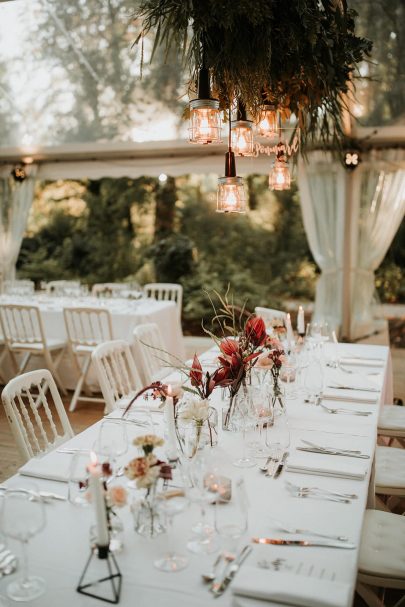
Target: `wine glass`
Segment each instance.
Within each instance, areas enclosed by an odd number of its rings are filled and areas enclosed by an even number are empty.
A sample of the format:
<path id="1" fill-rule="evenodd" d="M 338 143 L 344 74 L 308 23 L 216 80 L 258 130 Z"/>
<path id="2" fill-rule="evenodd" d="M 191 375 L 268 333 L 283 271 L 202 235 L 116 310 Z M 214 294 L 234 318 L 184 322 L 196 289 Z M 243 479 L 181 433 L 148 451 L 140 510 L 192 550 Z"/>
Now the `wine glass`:
<path id="1" fill-rule="evenodd" d="M 266 438 L 266 442 L 268 449 L 268 455 L 272 460 L 279 461 L 284 453 L 286 452 L 290 445 L 290 431 L 287 413 L 283 412 L 281 414 L 273 417 L 273 424 L 267 426 Z"/>
<path id="2" fill-rule="evenodd" d="M 293 400 L 297 397 L 296 385 L 296 381 L 298 372 L 298 367 L 296 355 L 292 354 L 287 356 L 285 362 L 284 362 L 280 372 L 280 380 L 284 383 L 285 387 L 285 392 L 286 398 Z"/>
<path id="3" fill-rule="evenodd" d="M 107 458 L 110 462 L 113 469 L 117 458 L 126 453 L 128 449 L 128 441 L 125 421 L 115 418 L 105 419 L 101 424 L 99 430 L 98 437 L 95 444 L 95 449 L 97 453 Z"/>
<path id="4" fill-rule="evenodd" d="M 204 451 L 196 455 L 196 457 L 182 466 L 183 473 L 186 477 L 185 482 L 186 490 L 186 494 L 189 500 L 200 506 L 200 520 L 192 529 L 197 537 L 190 539 L 187 544 L 187 547 L 191 552 L 199 554 L 209 554 L 213 552 L 217 549 L 217 543 L 214 536 L 215 529 L 206 522 L 206 507 L 211 504 L 216 500 L 218 487 L 217 476 L 212 467 L 212 460 L 205 456 Z"/>
<path id="5" fill-rule="evenodd" d="M 241 389 L 235 397 L 233 414 L 232 417 L 233 426 L 242 433 L 242 456 L 233 462 L 236 467 L 245 468 L 256 466 L 256 462 L 251 458 L 247 456 L 246 443 L 246 432 L 249 428 L 253 428 L 256 421 L 249 392 Z"/>
<path id="6" fill-rule="evenodd" d="M 5 492 L 0 513 L 0 526 L 5 536 L 20 541 L 22 550 L 22 576 L 9 584 L 7 588 L 7 596 L 16 601 L 30 601 L 42 595 L 45 591 L 45 581 L 39 577 L 29 575 L 28 564 L 27 547 L 29 540 L 42 530 L 45 526 L 45 516 L 44 505 L 41 499 L 32 499 L 38 492 L 34 484 L 27 486 L 29 493 L 10 489 Z"/>
<path id="7" fill-rule="evenodd" d="M 306 401 L 312 404 L 319 404 L 319 399 L 321 398 L 323 389 L 323 368 L 320 360 L 314 357 L 310 362 L 306 371 L 304 378 L 304 390 L 306 394 Z"/>
<path id="8" fill-rule="evenodd" d="M 243 479 L 239 479 L 233 488 L 231 499 L 221 496 L 217 499 L 215 507 L 215 528 L 222 541 L 223 549 L 232 553 L 236 552 L 239 539 L 244 535 L 247 530 L 248 524 L 248 502 Z"/>
<path id="9" fill-rule="evenodd" d="M 160 513 L 165 516 L 167 525 L 168 548 L 166 553 L 154 561 L 154 566 L 158 569 L 167 572 L 174 572 L 179 571 L 187 567 L 189 560 L 187 556 L 176 553 L 171 547 L 173 519 L 175 515 L 179 514 L 184 510 L 188 503 L 187 499 L 182 496 L 178 496 L 167 498 L 164 495 L 158 500 L 157 507 Z"/>
<path id="10" fill-rule="evenodd" d="M 88 488 L 88 481 L 89 475 L 88 470 L 88 466 L 90 462 L 90 454 L 88 450 L 79 450 L 73 454 L 69 470 L 68 489 L 68 499 L 70 503 L 79 506 L 88 506 L 90 502 L 86 499 L 86 495 Z"/>
<path id="11" fill-rule="evenodd" d="M 273 409 L 271 404 L 272 398 L 272 388 L 270 384 L 266 383 L 261 385 L 259 389 L 252 390 L 252 403 L 256 418 L 256 424 L 255 425 L 257 440 L 256 440 L 248 445 L 253 450 L 255 458 L 267 456 L 267 450 L 264 439 L 264 427 L 273 420 Z"/>

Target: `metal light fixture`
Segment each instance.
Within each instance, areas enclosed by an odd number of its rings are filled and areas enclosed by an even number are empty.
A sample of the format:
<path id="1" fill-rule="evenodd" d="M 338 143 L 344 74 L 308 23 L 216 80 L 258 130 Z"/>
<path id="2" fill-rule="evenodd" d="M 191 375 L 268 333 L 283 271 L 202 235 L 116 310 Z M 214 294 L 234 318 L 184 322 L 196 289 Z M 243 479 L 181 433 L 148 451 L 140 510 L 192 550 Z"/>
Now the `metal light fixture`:
<path id="1" fill-rule="evenodd" d="M 287 190 L 291 188 L 291 176 L 288 161 L 285 152 L 285 146 L 280 142 L 277 147 L 276 158 L 269 176 L 269 185 L 270 189 L 278 191 Z"/>
<path id="2" fill-rule="evenodd" d="M 231 128 L 232 148 L 236 156 L 254 156 L 253 122 L 247 119 L 246 110 L 244 104 L 239 99 L 237 107 L 237 119 L 231 122 Z"/>
<path id="3" fill-rule="evenodd" d="M 265 91 L 263 89 L 262 94 L 263 102 L 261 106 L 258 118 L 257 125 L 258 134 L 261 136 L 272 139 L 277 138 L 279 133 L 279 121 L 278 112 L 275 106 L 267 100 Z"/>
<path id="4" fill-rule="evenodd" d="M 210 87 L 210 77 L 208 68 L 206 67 L 205 52 L 203 47 L 202 54 L 202 67 L 199 71 L 198 84 L 198 97 L 190 102 L 190 118 L 189 139 L 190 143 L 203 144 L 221 143 L 221 119 L 219 107 L 219 100 L 211 98 Z"/>
<path id="5" fill-rule="evenodd" d="M 218 179 L 217 198 L 217 212 L 224 213 L 246 213 L 246 196 L 243 179 L 236 175 L 235 156 L 232 150 L 231 133 L 231 113 L 229 109 L 229 124 L 228 147 L 228 151 L 225 156 L 225 176 Z"/>

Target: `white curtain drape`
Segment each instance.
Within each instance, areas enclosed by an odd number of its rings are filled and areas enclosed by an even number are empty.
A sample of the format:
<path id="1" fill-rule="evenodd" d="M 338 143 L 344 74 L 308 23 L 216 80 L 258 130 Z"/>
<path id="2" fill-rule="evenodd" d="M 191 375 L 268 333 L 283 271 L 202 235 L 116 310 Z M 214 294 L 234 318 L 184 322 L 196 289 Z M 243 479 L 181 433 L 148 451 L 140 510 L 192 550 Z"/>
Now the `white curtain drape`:
<path id="1" fill-rule="evenodd" d="M 355 281 L 353 291 L 351 333 L 352 338 L 360 337 L 371 333 L 378 328 L 378 321 L 375 308 L 375 271 L 383 260 L 402 221 L 405 211 L 405 150 L 382 150 L 372 152 L 360 168 L 361 174 L 360 197 L 360 216 L 358 233 L 357 260 L 353 269 Z"/>
<path id="2" fill-rule="evenodd" d="M 13 167 L 9 166 L 2 167 L 0 171 L 0 281 L 15 279 L 15 268 L 27 222 L 29 212 L 33 199 L 35 182 L 36 166 L 31 165 L 27 170 L 27 178 L 21 183 L 15 181 L 10 175 Z"/>
<path id="3" fill-rule="evenodd" d="M 320 152 L 313 152 L 308 154 L 306 161 L 300 159 L 298 169 L 298 180 L 303 221 L 311 251 L 317 264 L 321 270 L 321 274 L 317 281 L 314 320 L 319 319 L 327 320 L 332 327 L 337 328 L 341 325 L 342 317 L 342 286 L 343 282 L 342 267 L 344 228 L 344 211 L 345 177 L 344 170 L 329 154 Z"/>

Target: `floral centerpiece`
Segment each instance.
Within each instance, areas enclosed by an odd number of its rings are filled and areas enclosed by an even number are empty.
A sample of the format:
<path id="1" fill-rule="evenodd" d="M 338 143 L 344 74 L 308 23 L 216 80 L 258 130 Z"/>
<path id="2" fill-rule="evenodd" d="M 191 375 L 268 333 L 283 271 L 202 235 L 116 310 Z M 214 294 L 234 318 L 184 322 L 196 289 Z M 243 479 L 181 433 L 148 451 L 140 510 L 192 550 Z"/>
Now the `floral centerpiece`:
<path id="1" fill-rule="evenodd" d="M 160 522 L 155 502 L 156 498 L 156 489 L 158 480 L 162 479 L 166 482 L 172 478 L 172 470 L 170 464 L 158 459 L 154 452 L 155 447 L 159 447 L 164 444 L 164 440 L 156 435 L 149 434 L 135 438 L 133 442 L 135 446 L 140 448 L 144 452 L 141 456 L 134 458 L 128 462 L 124 469 L 124 473 L 130 480 L 135 481 L 137 489 L 146 489 L 145 497 L 137 503 L 133 509 L 135 516 L 136 514 L 135 527 L 136 531 L 142 535 L 153 537 L 164 530 Z"/>
<path id="2" fill-rule="evenodd" d="M 215 315 L 213 321 L 213 330 L 204 329 L 216 342 L 220 350 L 218 360 L 221 366 L 217 371 L 220 375 L 224 383 L 229 389 L 230 399 L 228 408 L 223 421 L 224 429 L 228 429 L 234 406 L 235 397 L 241 388 L 247 391 L 247 385 L 250 381 L 251 371 L 262 351 L 267 338 L 266 327 L 262 318 L 246 312 L 245 307 L 237 309 L 233 302 L 228 300 L 228 291 L 223 298 L 216 292 L 220 305 L 218 312 L 213 304 Z M 219 327 L 220 337 L 213 331 Z"/>

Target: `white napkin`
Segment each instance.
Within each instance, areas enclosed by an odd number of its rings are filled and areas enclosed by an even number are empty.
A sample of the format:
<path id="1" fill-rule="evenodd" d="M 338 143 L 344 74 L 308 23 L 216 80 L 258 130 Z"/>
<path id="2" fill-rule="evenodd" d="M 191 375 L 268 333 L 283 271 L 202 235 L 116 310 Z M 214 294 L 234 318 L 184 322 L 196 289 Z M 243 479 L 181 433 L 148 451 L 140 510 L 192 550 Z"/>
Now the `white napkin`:
<path id="1" fill-rule="evenodd" d="M 69 482 L 69 472 L 71 461 L 71 455 L 64 453 L 57 453 L 55 450 L 46 455 L 41 457 L 35 457 L 31 459 L 19 469 L 19 474 L 31 477 L 62 482 Z"/>
<path id="2" fill-rule="evenodd" d="M 363 480 L 365 477 L 367 470 L 365 466 L 351 461 L 350 463 L 344 463 L 340 461 L 333 461 L 312 463 L 308 461 L 305 461 L 301 453 L 300 456 L 290 456 L 286 465 L 286 471 L 289 472 L 327 476 L 350 479 Z"/>
<path id="3" fill-rule="evenodd" d="M 384 361 L 378 358 L 368 358 L 358 357 L 360 358 L 352 357 L 341 357 L 339 360 L 343 365 L 348 364 L 346 365 L 373 367 L 384 367 L 385 363 Z"/>
<path id="4" fill-rule="evenodd" d="M 308 578 L 304 576 L 281 572 L 274 572 L 245 565 L 240 571 L 236 577 L 232 586 L 233 594 L 271 601 L 287 605 L 301 607 L 339 607 L 350 603 L 352 589 L 350 585 L 346 583 L 321 579 Z"/>
<path id="5" fill-rule="evenodd" d="M 348 403 L 352 402 L 357 403 L 372 404 L 376 404 L 379 394 L 372 392 L 355 393 L 350 390 L 328 388 L 323 391 L 322 400 L 342 401 Z"/>

